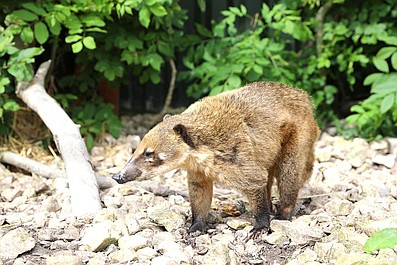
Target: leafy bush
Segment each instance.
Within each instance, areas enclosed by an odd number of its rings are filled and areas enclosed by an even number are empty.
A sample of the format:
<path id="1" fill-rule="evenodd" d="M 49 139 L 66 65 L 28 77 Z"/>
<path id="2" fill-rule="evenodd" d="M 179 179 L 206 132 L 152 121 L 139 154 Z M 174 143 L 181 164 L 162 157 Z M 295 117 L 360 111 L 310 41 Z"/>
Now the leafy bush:
<path id="1" fill-rule="evenodd" d="M 364 85 L 371 85 L 371 95 L 358 105 L 352 106 L 351 111 L 355 113 L 346 118 L 347 123 L 356 125 L 359 135 L 363 136 L 369 139 L 375 139 L 381 137 L 382 135 L 397 136 L 397 71 L 397 37 L 389 37 L 384 39 L 385 43 L 391 45 L 386 47 L 381 48 L 373 58 L 372 61 L 377 70 L 381 71 L 381 72 L 370 74 L 364 81 Z M 394 69 L 395 71 L 391 73 L 390 69 Z"/>
<path id="2" fill-rule="evenodd" d="M 3 111 L 16 111 L 19 107 L 13 96 L 14 88 L 17 82 L 31 80 L 33 71 L 31 66 L 35 61 L 35 57 L 46 50 L 47 56 L 51 54 L 53 61 L 53 69 L 59 69 L 62 62 L 62 57 L 71 52 L 75 54 L 79 71 L 68 71 L 73 74 L 60 80 L 56 80 L 56 84 L 61 86 L 59 90 L 79 96 L 80 101 L 87 99 L 86 103 L 79 105 L 84 107 L 67 106 L 68 113 L 82 124 L 82 134 L 88 133 L 89 139 L 106 131 L 116 136 L 119 125 L 118 117 L 112 115 L 111 120 L 116 120 L 115 124 L 106 121 L 99 131 L 98 123 L 111 116 L 110 106 L 99 102 L 91 103 L 91 98 L 96 96 L 96 86 L 99 81 L 105 79 L 118 82 L 130 71 L 139 76 L 141 82 L 160 83 L 160 71 L 165 59 L 173 56 L 178 37 L 182 35 L 181 29 L 185 18 L 185 13 L 179 6 L 177 1 L 167 0 L 128 0 L 116 1 L 101 0 L 93 2 L 89 5 L 83 1 L 72 1 L 62 0 L 57 2 L 46 0 L 39 3 L 9 4 L 1 7 L 4 15 L 4 26 L 0 28 L 0 57 L 4 63 L 0 71 L 0 126 L 6 131 L 3 116 Z M 57 95 L 64 103 L 70 99 Z M 93 107 L 97 116 L 90 117 Z M 92 128 L 85 133 L 84 128 Z"/>
<path id="3" fill-rule="evenodd" d="M 187 55 L 184 59 L 184 65 L 189 69 L 180 76 L 193 83 L 187 89 L 188 94 L 196 98 L 208 93 L 211 95 L 236 88 L 247 83 L 262 80 L 283 82 L 307 90 L 313 97 L 315 106 L 318 110 L 319 120 L 326 124 L 329 119 L 335 116 L 331 110 L 331 106 L 334 100 L 334 95 L 337 91 L 336 87 L 330 84 L 326 84 L 327 79 L 322 70 L 328 65 L 315 56 L 315 48 L 312 44 L 314 39 L 313 27 L 315 20 L 304 20 L 300 9 L 296 6 L 289 8 L 285 3 L 278 3 L 271 9 L 263 3 L 260 14 L 250 15 L 242 4 L 240 8 L 232 7 L 222 12 L 224 19 L 217 23 L 213 22 L 212 30 L 208 30 L 200 25 L 195 25 L 200 36 L 190 37 L 189 49 Z M 236 27 L 236 23 L 244 23 L 249 27 L 239 31 Z M 296 50 L 291 47 L 301 47 Z M 296 43 L 306 43 L 301 45 Z"/>

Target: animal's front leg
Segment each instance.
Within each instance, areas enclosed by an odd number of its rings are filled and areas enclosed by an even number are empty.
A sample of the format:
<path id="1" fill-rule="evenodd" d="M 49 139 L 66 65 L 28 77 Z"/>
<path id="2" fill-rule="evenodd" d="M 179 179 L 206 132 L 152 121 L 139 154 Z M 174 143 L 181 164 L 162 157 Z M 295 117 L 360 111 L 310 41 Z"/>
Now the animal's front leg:
<path id="1" fill-rule="evenodd" d="M 198 231 L 206 232 L 207 228 L 206 220 L 211 206 L 213 190 L 213 181 L 206 179 L 205 176 L 201 176 L 196 174 L 192 176 L 189 172 L 188 176 L 188 180 L 189 194 L 192 213 L 192 224 L 189 230 L 189 234 Z"/>

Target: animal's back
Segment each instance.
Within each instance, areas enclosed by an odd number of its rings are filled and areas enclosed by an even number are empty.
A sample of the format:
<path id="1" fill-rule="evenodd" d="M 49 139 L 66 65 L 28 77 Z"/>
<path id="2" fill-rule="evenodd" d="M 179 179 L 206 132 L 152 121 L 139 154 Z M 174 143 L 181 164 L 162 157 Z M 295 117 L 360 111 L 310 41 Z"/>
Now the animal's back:
<path id="1" fill-rule="evenodd" d="M 219 150 L 219 147 L 223 149 L 228 148 L 226 145 L 234 145 L 249 140 L 253 145 L 256 154 L 267 153 L 267 157 L 271 158 L 276 156 L 280 149 L 283 141 L 288 135 L 291 129 L 302 131 L 307 131 L 306 137 L 313 138 L 313 142 L 317 136 L 317 126 L 313 114 L 312 107 L 309 96 L 304 92 L 283 84 L 270 82 L 256 82 L 248 85 L 239 89 L 219 94 L 219 95 L 205 98 L 197 102 L 187 109 L 183 114 L 188 116 L 198 127 L 195 129 L 200 130 L 201 138 L 214 148 Z"/>

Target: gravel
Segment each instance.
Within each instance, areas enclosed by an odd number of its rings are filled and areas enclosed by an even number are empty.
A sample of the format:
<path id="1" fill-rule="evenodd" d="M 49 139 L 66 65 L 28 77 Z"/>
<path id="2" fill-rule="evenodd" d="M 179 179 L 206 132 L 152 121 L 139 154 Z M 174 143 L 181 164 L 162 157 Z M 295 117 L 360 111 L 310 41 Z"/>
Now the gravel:
<path id="1" fill-rule="evenodd" d="M 245 198 L 236 192 L 216 187 L 214 193 L 211 228 L 208 234 L 189 236 L 186 231 L 191 221 L 190 207 L 187 195 L 186 172 L 175 171 L 137 186 L 132 183 L 120 185 L 100 192 L 105 209 L 97 213 L 79 218 L 71 217 L 69 192 L 64 179 L 50 179 L 14 172 L 0 164 L 0 264 L 115 264 L 119 263 L 138 264 L 341 264 L 397 264 L 397 248 L 380 250 L 370 254 L 364 253 L 363 246 L 369 237 L 384 228 L 397 227 L 397 188 L 396 139 L 387 139 L 370 143 L 358 138 L 349 140 L 323 133 L 316 146 L 316 161 L 313 175 L 302 190 L 297 206 L 297 214 L 292 221 L 271 220 L 271 233 L 254 240 L 250 235 L 252 216 L 243 210 L 231 213 L 230 209 L 249 209 Z M 124 166 L 139 141 L 139 136 L 123 135 L 117 140 L 109 136 L 92 150 L 92 161 L 98 175 L 109 176 Z M 172 190 L 174 195 L 161 196 L 142 187 L 160 184 Z M 146 129 L 135 126 L 140 135 Z M 272 203 L 277 204 L 278 200 L 276 194 Z"/>

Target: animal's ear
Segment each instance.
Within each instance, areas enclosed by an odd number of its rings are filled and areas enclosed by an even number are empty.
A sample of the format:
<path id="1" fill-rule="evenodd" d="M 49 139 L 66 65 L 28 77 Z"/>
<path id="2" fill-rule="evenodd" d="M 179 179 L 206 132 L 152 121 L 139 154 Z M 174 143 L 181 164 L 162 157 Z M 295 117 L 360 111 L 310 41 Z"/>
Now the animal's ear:
<path id="1" fill-rule="evenodd" d="M 171 117 L 171 115 L 170 114 L 166 114 L 165 116 L 164 114 L 163 121 Z"/>
<path id="2" fill-rule="evenodd" d="M 193 148 L 195 147 L 194 143 L 191 137 L 188 132 L 186 127 L 182 124 L 178 124 L 174 126 L 173 129 L 183 140 L 186 144 Z"/>

